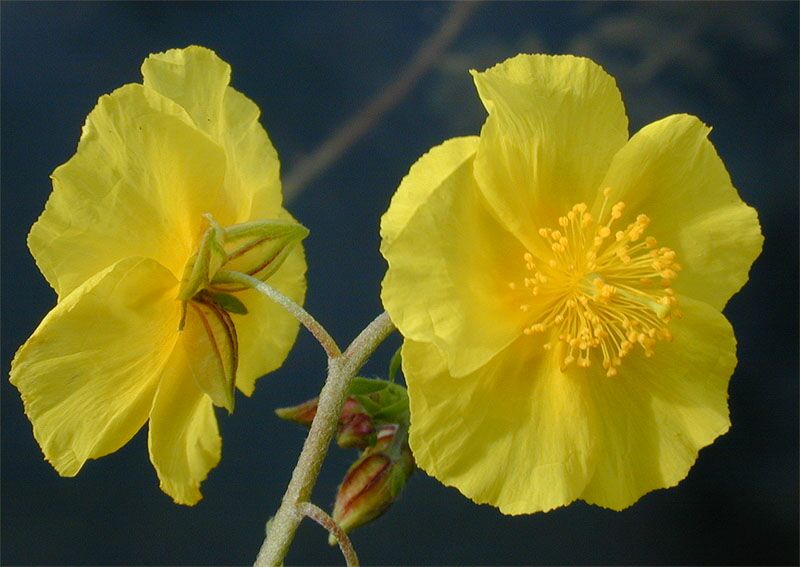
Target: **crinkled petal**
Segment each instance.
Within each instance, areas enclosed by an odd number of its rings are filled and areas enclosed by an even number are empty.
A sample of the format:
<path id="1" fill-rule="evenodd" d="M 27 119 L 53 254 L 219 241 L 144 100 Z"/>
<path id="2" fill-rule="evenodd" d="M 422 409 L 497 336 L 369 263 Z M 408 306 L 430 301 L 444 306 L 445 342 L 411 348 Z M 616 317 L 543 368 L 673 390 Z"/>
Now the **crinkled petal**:
<path id="1" fill-rule="evenodd" d="M 613 78 L 598 65 L 587 59 L 570 56 L 519 55 L 482 72 L 472 72 L 478 92 L 489 114 L 480 136 L 480 143 L 475 160 L 475 175 L 482 191 L 507 228 L 532 247 L 537 227 L 548 226 L 577 202 L 591 202 L 614 154 L 628 139 L 627 120 L 620 93 Z"/>
<path id="2" fill-rule="evenodd" d="M 209 471 L 218 464 L 221 456 L 221 441 L 211 399 L 196 386 L 184 348 L 175 348 L 163 373 L 150 413 L 148 443 L 150 458 L 159 477 L 161 489 L 178 504 L 193 505 L 202 498 L 199 488 Z"/>
<path id="3" fill-rule="evenodd" d="M 594 434 L 591 428 L 592 407 L 586 382 L 581 375 L 562 374 L 554 357 L 542 355 L 541 345 L 528 337 L 522 337 L 481 368 L 468 375 L 455 379 L 448 372 L 443 358 L 435 346 L 406 340 L 403 349 L 403 368 L 409 391 L 411 412 L 410 443 L 417 463 L 421 468 L 447 485 L 453 486 L 477 503 L 490 503 L 509 515 L 549 510 L 570 503 L 581 495 L 593 471 Z"/>
<path id="4" fill-rule="evenodd" d="M 232 195 L 236 195 L 239 208 L 239 222 L 256 219 L 274 218 L 279 214 L 282 200 L 277 153 L 259 120 L 260 111 L 255 103 L 229 86 L 231 74 L 230 66 L 209 49 L 191 45 L 184 49 L 175 49 L 149 56 L 142 65 L 144 84 L 176 102 L 189 113 L 197 127 L 224 148 L 230 165 L 225 176 L 225 189 Z"/>
<path id="5" fill-rule="evenodd" d="M 381 251 L 390 266 L 382 284 L 382 300 L 393 321 L 407 339 L 437 344 L 446 358 L 451 372 L 458 376 L 471 372 L 482 365 L 521 334 L 525 315 L 520 311 L 519 303 L 508 282 L 522 281 L 524 269 L 524 246 L 492 217 L 475 183 L 472 172 L 472 160 L 477 143 L 477 138 L 456 138 L 436 147 L 418 161 L 403 180 L 382 220 L 381 231 L 382 238 Z"/>
<path id="6" fill-rule="evenodd" d="M 629 219 L 622 218 L 621 223 L 640 214 L 647 214 L 652 222 L 646 233 L 655 237 L 660 245 L 673 248 L 683 269 L 673 286 L 676 291 L 705 302 L 721 310 L 729 298 L 747 282 L 749 268 L 762 249 L 763 239 L 756 211 L 742 202 L 723 163 L 707 137 L 710 129 L 695 117 L 687 115 L 673 115 L 644 127 L 615 157 L 602 186 L 611 188 L 610 201 L 624 200 Z"/>
<path id="7" fill-rule="evenodd" d="M 256 380 L 281 366 L 295 341 L 299 327 L 297 320 L 278 304 L 253 289 L 235 294 L 249 310 L 246 315 L 231 314 L 239 337 L 239 366 L 237 374 L 236 385 L 245 395 L 250 396 L 254 390 Z M 298 244 L 286 259 L 277 272 L 268 278 L 267 283 L 300 304 L 303 304 L 306 288 L 306 264 L 302 246 Z"/>
<path id="8" fill-rule="evenodd" d="M 653 357 L 647 358 L 637 352 L 624 360 L 618 376 L 607 379 L 600 371 L 590 376 L 595 407 L 595 434 L 598 438 L 597 462 L 594 476 L 581 497 L 588 502 L 618 510 L 626 507 L 651 490 L 673 486 L 684 478 L 697 458 L 699 450 L 727 431 L 730 425 L 727 401 L 728 382 L 736 365 L 736 345 L 732 328 L 723 315 L 709 305 L 681 297 L 681 307 L 686 316 L 670 325 L 675 339 L 672 343 L 657 343 Z"/>
<path id="9" fill-rule="evenodd" d="M 179 279 L 188 258 L 195 248 L 206 222 L 201 215 L 210 211 L 222 225 L 235 221 L 231 203 L 221 190 L 225 169 L 225 156 L 220 148 L 178 116 L 180 109 L 163 97 L 138 85 L 128 85 L 101 99 L 86 121 L 77 154 L 53 173 L 53 190 L 44 212 L 31 229 L 27 242 L 40 268 L 61 299 L 91 276 L 123 258 L 137 256 L 153 258 L 166 267 Z"/>
<path id="10" fill-rule="evenodd" d="M 92 277 L 66 297 L 48 314 L 33 334 L 17 353 L 12 364 L 11 381 L 21 392 L 26 414 L 32 422 L 34 434 L 46 457 L 62 476 L 74 476 L 86 461 L 114 452 L 128 441 L 146 421 L 160 374 L 177 339 L 177 328 L 180 315 L 179 303 L 174 300 L 178 281 L 163 267 L 150 259 L 130 258 L 121 261 Z"/>

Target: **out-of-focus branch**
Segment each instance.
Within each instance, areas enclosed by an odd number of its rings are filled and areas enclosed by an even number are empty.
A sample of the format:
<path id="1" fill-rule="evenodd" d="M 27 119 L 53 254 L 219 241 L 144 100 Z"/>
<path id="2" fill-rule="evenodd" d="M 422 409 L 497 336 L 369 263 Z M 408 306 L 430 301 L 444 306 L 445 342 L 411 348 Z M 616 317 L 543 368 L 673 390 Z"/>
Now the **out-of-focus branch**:
<path id="1" fill-rule="evenodd" d="M 299 160 L 286 177 L 283 184 L 284 197 L 287 202 L 297 197 L 308 184 L 322 173 L 377 123 L 386 112 L 398 104 L 412 89 L 419 80 L 435 63 L 446 50 L 464 26 L 478 4 L 476 1 L 455 2 L 437 31 L 422 44 L 411 61 L 403 69 L 395 80 L 370 100 L 368 104 L 352 117 L 329 138 L 311 154 Z"/>

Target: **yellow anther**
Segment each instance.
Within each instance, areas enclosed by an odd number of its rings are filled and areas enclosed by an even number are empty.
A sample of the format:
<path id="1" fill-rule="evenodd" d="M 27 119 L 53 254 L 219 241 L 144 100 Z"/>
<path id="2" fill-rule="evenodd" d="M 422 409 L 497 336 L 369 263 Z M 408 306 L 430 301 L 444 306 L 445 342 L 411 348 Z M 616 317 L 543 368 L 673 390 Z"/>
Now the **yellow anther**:
<path id="1" fill-rule="evenodd" d="M 536 232 L 550 244 L 535 256 L 528 251 L 523 258 L 530 277 L 523 278 L 522 283 L 531 295 L 519 305 L 521 311 L 536 314 L 523 331 L 526 335 L 548 333 L 543 345 L 544 350 L 553 350 L 556 342 L 562 342 L 561 367 L 564 371 L 574 363 L 579 368 L 586 368 L 599 361 L 608 376 L 617 375 L 625 356 L 640 347 L 646 356 L 653 356 L 656 342 L 673 338 L 667 327 L 671 317 L 680 317 L 674 292 L 670 286 L 680 270 L 674 250 L 659 246 L 656 238 L 644 234 L 650 223 L 648 215 L 640 214 L 623 229 L 612 227 L 625 211 L 625 203 L 619 202 L 611 206 L 610 218 L 604 201 L 596 224 L 585 203 L 579 203 L 555 219 L 560 230 L 543 227 Z M 607 199 L 611 188 L 605 188 L 602 195 Z M 518 288 L 515 282 L 510 288 Z"/>

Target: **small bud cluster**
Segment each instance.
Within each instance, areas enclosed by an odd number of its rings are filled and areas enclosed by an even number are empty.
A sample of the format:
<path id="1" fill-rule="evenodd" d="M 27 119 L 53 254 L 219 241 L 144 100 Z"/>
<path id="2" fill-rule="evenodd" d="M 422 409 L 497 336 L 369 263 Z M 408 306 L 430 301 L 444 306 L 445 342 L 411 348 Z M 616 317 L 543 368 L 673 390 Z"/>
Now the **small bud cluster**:
<path id="1" fill-rule="evenodd" d="M 333 519 L 346 533 L 382 515 L 399 496 L 415 467 L 414 461 L 408 442 L 408 400 L 406 390 L 402 386 L 383 380 L 358 377 L 354 379 L 339 419 L 336 440 L 340 447 L 361 449 L 361 454 L 348 470 L 339 487 L 334 506 Z M 279 417 L 309 427 L 316 414 L 319 399 L 315 398 L 296 406 L 275 410 Z M 335 546 L 336 540 L 331 535 L 330 543 Z"/>

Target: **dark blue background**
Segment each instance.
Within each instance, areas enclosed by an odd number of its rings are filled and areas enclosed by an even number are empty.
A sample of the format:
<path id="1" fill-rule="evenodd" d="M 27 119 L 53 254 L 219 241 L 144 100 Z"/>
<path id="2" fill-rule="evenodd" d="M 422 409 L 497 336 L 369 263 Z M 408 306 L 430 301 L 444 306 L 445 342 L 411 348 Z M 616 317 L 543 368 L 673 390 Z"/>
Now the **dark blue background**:
<path id="1" fill-rule="evenodd" d="M 422 473 L 415 474 L 403 497 L 384 518 L 354 533 L 354 543 L 366 564 L 693 563 L 797 563 L 798 554 L 798 3 L 566 4 L 500 3 L 481 6 L 448 52 L 405 100 L 347 154 L 287 206 L 312 232 L 307 244 L 309 283 L 307 306 L 343 344 L 380 312 L 379 285 L 385 266 L 378 252 L 378 221 L 400 179 L 418 156 L 448 137 L 478 133 L 484 116 L 466 69 L 483 68 L 521 51 L 588 54 L 616 76 L 629 112 L 632 131 L 675 111 L 695 114 L 714 127 L 712 138 L 744 200 L 758 208 L 767 243 L 744 290 L 725 309 L 737 332 L 740 363 L 729 388 L 733 430 L 704 451 L 687 479 L 674 489 L 652 493 L 621 514 L 582 504 L 528 517 L 504 517 L 491 507 L 476 505 Z M 83 122 L 99 95 L 140 79 L 138 68 L 146 54 L 195 43 L 213 48 L 234 67 L 233 85 L 257 102 L 286 172 L 391 80 L 446 14 L 448 4 L 282 4 L 2 3 L 2 373 L 7 376 L 11 356 L 56 301 L 25 247 L 25 236 L 50 194 L 49 172 L 73 155 Z M 315 342 L 303 332 L 283 369 L 260 381 L 253 399 L 239 398 L 235 415 L 220 418 L 224 444 L 223 460 L 203 486 L 205 499 L 195 508 L 176 507 L 161 491 L 147 457 L 145 431 L 114 455 L 88 463 L 76 479 L 61 479 L 40 455 L 16 389 L 2 381 L 2 563 L 7 564 L 242 564 L 252 561 L 261 542 L 265 519 L 276 509 L 305 434 L 273 416 L 272 409 L 314 396 L 322 383 L 324 359 Z M 338 550 L 326 547 L 322 530 L 308 522 L 301 526 L 288 563 L 340 563 Z M 352 454 L 334 448 L 326 463 L 314 499 L 327 507 Z M 395 336 L 366 368 L 381 373 L 399 339 Z"/>

